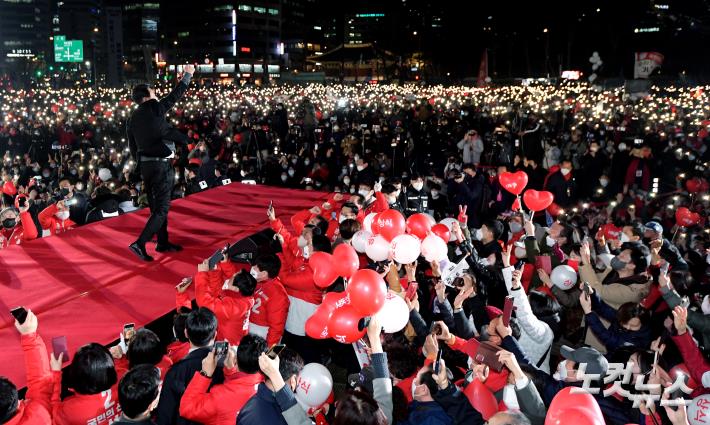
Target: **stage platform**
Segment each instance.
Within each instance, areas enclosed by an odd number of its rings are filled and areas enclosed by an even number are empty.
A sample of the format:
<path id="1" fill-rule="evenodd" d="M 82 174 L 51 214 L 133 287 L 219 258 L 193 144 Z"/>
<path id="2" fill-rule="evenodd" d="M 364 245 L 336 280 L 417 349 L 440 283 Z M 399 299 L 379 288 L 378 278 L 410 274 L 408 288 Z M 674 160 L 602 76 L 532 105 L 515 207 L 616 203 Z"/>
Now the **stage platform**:
<path id="1" fill-rule="evenodd" d="M 175 286 L 183 277 L 195 275 L 196 265 L 226 243 L 239 240 L 269 226 L 266 211 L 269 201 L 273 200 L 277 215 L 287 225 L 295 212 L 324 202 L 328 194 L 319 192 L 281 189 L 267 186 L 233 183 L 171 202 L 169 229 L 171 240 L 184 246 L 183 252 L 167 254 L 155 253 L 153 244 L 148 244 L 148 251 L 156 260 L 150 263 L 139 261 L 127 248 L 140 232 L 150 212 L 143 210 L 84 226 L 61 235 L 37 240 L 0 251 L 0 375 L 8 377 L 19 387 L 25 386 L 25 373 L 19 338 L 9 311 L 20 304 L 34 311 L 39 317 L 39 332 L 51 352 L 51 337 L 66 335 L 70 353 L 88 342 L 109 343 L 117 338 L 124 323 L 134 322 L 140 327 L 175 309 Z"/>

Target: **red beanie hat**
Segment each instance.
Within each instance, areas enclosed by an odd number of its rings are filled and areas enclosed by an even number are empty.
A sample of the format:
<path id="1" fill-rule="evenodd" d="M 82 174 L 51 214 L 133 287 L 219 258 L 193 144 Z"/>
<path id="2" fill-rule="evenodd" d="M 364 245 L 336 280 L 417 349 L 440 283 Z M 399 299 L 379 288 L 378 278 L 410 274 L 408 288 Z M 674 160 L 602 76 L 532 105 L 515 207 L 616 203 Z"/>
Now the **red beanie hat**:
<path id="1" fill-rule="evenodd" d="M 200 166 L 202 165 L 202 161 L 198 158 L 192 158 L 189 160 L 189 164 L 196 164 L 194 165 Z"/>
<path id="2" fill-rule="evenodd" d="M 489 320 L 493 320 L 497 317 L 503 315 L 503 311 L 498 308 L 494 306 L 486 306 L 485 309 L 487 314 L 489 318 Z"/>

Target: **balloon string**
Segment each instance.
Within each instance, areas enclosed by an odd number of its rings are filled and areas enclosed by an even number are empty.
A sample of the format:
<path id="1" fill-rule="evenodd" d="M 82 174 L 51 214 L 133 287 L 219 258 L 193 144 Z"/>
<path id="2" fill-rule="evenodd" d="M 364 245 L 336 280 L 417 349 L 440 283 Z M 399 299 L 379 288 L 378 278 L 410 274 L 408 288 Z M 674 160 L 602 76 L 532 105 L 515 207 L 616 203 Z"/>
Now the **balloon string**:
<path id="1" fill-rule="evenodd" d="M 678 232 L 678 231 L 682 226 L 677 225 L 672 237 L 671 242 L 672 243 L 674 243 L 675 238 Z"/>

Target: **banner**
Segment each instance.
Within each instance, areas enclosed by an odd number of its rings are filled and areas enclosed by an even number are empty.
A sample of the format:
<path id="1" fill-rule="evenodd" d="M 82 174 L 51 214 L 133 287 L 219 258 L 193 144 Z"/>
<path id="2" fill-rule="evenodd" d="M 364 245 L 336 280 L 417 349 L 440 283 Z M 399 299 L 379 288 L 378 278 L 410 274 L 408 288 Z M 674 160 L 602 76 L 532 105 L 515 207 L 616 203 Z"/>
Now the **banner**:
<path id="1" fill-rule="evenodd" d="M 635 55 L 634 78 L 637 79 L 641 78 L 643 79 L 647 78 L 653 71 L 661 66 L 665 57 L 657 52 L 637 52 Z"/>
<path id="2" fill-rule="evenodd" d="M 484 49 L 481 58 L 478 75 L 477 80 L 477 87 L 485 87 L 488 81 L 488 62 L 487 49 Z"/>

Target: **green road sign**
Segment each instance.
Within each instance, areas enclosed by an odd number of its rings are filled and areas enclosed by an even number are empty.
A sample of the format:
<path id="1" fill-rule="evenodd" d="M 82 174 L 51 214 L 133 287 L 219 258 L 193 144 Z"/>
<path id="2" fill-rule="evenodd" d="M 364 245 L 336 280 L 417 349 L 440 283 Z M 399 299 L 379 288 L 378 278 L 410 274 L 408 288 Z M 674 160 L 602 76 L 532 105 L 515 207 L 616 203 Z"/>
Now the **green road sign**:
<path id="1" fill-rule="evenodd" d="M 83 40 L 66 40 L 66 36 L 54 36 L 54 44 L 55 62 L 83 62 Z"/>

